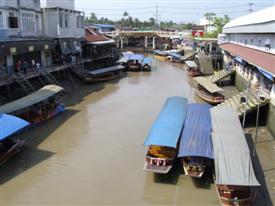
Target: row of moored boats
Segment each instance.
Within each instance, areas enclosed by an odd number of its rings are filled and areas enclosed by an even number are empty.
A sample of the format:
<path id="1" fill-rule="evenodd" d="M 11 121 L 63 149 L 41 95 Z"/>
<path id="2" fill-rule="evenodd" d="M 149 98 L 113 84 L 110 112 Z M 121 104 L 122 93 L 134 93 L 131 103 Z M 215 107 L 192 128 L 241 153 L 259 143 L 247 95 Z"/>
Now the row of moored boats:
<path id="1" fill-rule="evenodd" d="M 248 146 L 237 112 L 231 108 L 214 108 L 207 104 L 199 104 L 195 103 L 189 104 L 187 99 L 183 97 L 169 97 L 159 115 L 155 121 L 144 143 L 148 148 L 145 160 L 144 170 L 156 173 L 166 174 L 170 171 L 178 158 L 180 158 L 185 175 L 200 179 L 208 169 L 215 168 L 213 174 L 218 196 L 222 205 L 251 205 L 254 194 L 254 187 L 260 186 L 255 176 Z"/>

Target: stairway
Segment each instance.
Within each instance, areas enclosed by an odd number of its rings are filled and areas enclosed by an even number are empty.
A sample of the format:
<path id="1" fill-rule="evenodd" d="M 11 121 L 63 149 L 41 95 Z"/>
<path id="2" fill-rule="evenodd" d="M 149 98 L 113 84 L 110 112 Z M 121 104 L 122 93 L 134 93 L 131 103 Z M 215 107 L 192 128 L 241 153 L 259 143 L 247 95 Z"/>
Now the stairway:
<path id="1" fill-rule="evenodd" d="M 228 70 L 224 69 L 222 70 L 221 70 L 208 78 L 210 79 L 212 83 L 216 83 L 227 77 L 231 75 L 236 71 L 232 69 L 233 70 Z"/>
<path id="2" fill-rule="evenodd" d="M 20 73 L 15 73 L 17 74 L 13 74 L 13 77 L 18 84 L 23 88 L 24 92 L 28 95 L 36 91 L 35 90 L 35 89 L 27 79 Z"/>
<path id="3" fill-rule="evenodd" d="M 84 80 L 90 75 L 86 72 L 83 73 L 83 68 L 82 70 L 81 66 L 77 65 L 73 65 L 71 68 L 71 71 L 78 77 L 83 80 Z"/>
<path id="4" fill-rule="evenodd" d="M 251 90 L 248 91 L 247 99 L 247 103 L 245 104 L 240 103 L 241 97 L 245 97 L 246 96 L 246 92 L 242 92 L 236 95 L 222 103 L 216 106 L 217 107 L 230 107 L 236 109 L 237 112 L 239 116 L 243 116 L 246 108 L 246 113 L 252 112 L 253 111 L 257 109 L 259 103 L 261 108 L 269 103 L 269 99 L 267 97 L 264 101 L 260 101 L 258 102 L 257 98 L 257 94 L 256 94 Z"/>
<path id="5" fill-rule="evenodd" d="M 41 75 L 43 75 L 43 76 L 48 82 L 48 83 L 52 84 L 59 85 L 59 84 L 52 74 L 45 69 L 43 68 L 39 68 L 38 70 Z"/>

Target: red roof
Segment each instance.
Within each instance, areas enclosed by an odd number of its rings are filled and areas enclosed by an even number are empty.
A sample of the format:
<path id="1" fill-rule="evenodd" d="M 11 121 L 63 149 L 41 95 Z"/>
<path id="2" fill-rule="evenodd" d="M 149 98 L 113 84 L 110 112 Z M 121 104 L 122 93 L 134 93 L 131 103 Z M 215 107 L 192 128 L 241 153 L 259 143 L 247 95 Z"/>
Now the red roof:
<path id="1" fill-rule="evenodd" d="M 274 75 L 275 73 L 275 55 L 273 54 L 246 47 L 230 43 L 226 43 L 226 44 L 219 45 L 219 47 L 230 53 L 230 54 L 234 56 L 238 56 L 248 62 L 252 64 L 262 68 L 271 73 Z"/>
<path id="2" fill-rule="evenodd" d="M 88 28 L 85 28 L 85 40 L 89 42 L 94 42 L 105 41 L 109 41 L 110 39 L 101 34 L 97 32 L 92 29 Z"/>

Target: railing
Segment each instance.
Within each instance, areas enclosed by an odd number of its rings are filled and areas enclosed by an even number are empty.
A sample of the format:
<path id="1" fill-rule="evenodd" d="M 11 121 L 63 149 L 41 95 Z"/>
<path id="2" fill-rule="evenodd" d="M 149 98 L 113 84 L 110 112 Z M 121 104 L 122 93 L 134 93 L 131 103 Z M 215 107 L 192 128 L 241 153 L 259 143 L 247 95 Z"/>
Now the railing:
<path id="1" fill-rule="evenodd" d="M 117 31 L 107 32 L 103 32 L 103 34 L 110 36 L 116 36 L 126 34 L 146 34 L 150 33 L 152 34 L 156 34 L 160 36 L 166 36 L 168 37 L 173 36 L 177 36 L 180 34 L 177 32 L 172 32 L 160 31 L 156 31 L 150 30 L 152 31 Z"/>

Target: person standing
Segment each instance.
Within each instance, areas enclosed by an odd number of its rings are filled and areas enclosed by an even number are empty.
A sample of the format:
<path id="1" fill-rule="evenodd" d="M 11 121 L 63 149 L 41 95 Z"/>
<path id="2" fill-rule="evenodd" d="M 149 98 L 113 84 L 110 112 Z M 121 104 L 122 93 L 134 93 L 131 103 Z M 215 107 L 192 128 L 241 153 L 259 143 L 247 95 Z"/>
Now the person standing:
<path id="1" fill-rule="evenodd" d="M 23 62 L 23 68 L 24 74 L 27 74 L 28 67 L 28 63 L 25 59 Z"/>
<path id="2" fill-rule="evenodd" d="M 21 65 L 22 63 L 20 59 L 19 59 L 16 64 L 15 67 L 16 65 L 15 70 L 16 71 L 14 72 L 19 73 L 21 69 Z"/>

